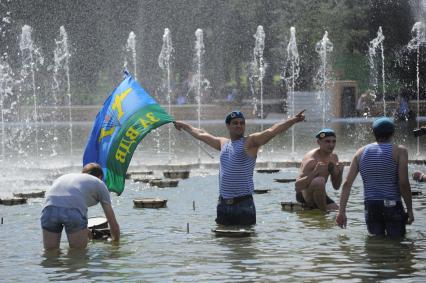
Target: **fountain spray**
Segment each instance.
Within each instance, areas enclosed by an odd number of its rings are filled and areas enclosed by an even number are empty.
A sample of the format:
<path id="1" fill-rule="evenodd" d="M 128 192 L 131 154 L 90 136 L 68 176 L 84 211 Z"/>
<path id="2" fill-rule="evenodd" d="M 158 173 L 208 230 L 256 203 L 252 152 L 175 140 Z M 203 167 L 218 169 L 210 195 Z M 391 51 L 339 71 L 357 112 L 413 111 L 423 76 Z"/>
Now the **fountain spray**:
<path id="1" fill-rule="evenodd" d="M 383 96 L 382 94 L 383 108 L 383 115 L 386 116 L 386 101 L 385 78 L 385 71 L 384 64 L 385 60 L 383 43 L 385 38 L 382 31 L 382 27 L 380 26 L 377 33 L 377 37 L 370 41 L 369 48 L 369 56 L 370 74 L 371 84 L 376 94 L 377 93 L 378 87 L 378 78 L 375 61 L 376 55 L 376 50 L 380 48 L 381 54 L 382 77 L 382 88 Z"/>
<path id="2" fill-rule="evenodd" d="M 195 33 L 196 38 L 195 47 L 195 59 L 194 57 L 195 62 L 196 74 L 194 78 L 194 83 L 196 87 L 196 92 L 197 108 L 198 128 L 201 128 L 201 108 L 202 94 L 201 90 L 202 76 L 202 63 L 204 52 L 205 52 L 203 38 L 203 33 L 202 29 L 197 29 Z M 199 145 L 198 150 L 198 162 L 201 163 L 201 146 L 200 141 L 198 141 Z"/>
<path id="3" fill-rule="evenodd" d="M 294 96 L 295 82 L 299 75 L 300 70 L 299 63 L 299 55 L 297 47 L 296 36 L 296 31 L 295 27 L 290 27 L 290 38 L 289 42 L 287 46 L 287 56 L 285 65 L 284 70 L 282 74 L 282 79 L 286 80 L 286 84 L 290 93 L 291 105 L 291 117 L 295 116 L 295 101 L 294 103 L 295 98 Z M 294 157 L 295 149 L 295 126 L 291 127 L 292 137 L 292 154 Z"/>
<path id="4" fill-rule="evenodd" d="M 158 59 L 158 63 L 160 67 L 166 74 L 167 101 L 168 105 L 168 113 L 171 113 L 171 67 L 170 69 L 172 55 L 173 51 L 172 41 L 169 29 L 165 27 L 163 38 L 163 43 L 162 47 L 161 52 Z M 169 163 L 172 159 L 171 132 L 171 127 L 169 123 L 168 128 L 168 141 Z"/>
<path id="5" fill-rule="evenodd" d="M 415 50 L 416 54 L 416 81 L 417 103 L 417 128 L 421 127 L 420 126 L 418 117 L 420 112 L 420 75 L 419 69 L 420 55 L 420 45 L 426 45 L 426 25 L 422 22 L 416 22 L 413 26 L 411 33 L 412 33 L 412 38 L 408 44 L 408 49 Z M 420 155 L 420 150 L 419 137 L 417 137 L 417 156 Z"/>
<path id="6" fill-rule="evenodd" d="M 327 54 L 333 51 L 333 43 L 329 40 L 327 31 L 325 31 L 324 35 L 321 41 L 316 43 L 315 51 L 319 54 L 320 58 L 321 65 L 319 70 L 317 74 L 317 79 L 319 83 L 320 87 L 320 91 L 322 110 L 322 127 L 325 128 L 326 112 L 326 93 L 325 91 L 327 86 L 328 80 L 328 76 L 329 72 L 328 69 Z"/>
<path id="7" fill-rule="evenodd" d="M 33 119 L 35 126 L 35 136 L 36 152 L 36 156 L 39 157 L 39 152 L 38 125 L 38 114 L 37 109 L 38 107 L 37 102 L 37 98 L 35 78 L 35 72 L 37 69 L 37 59 L 41 65 L 43 63 L 43 59 L 40 55 L 32 40 L 32 28 L 26 24 L 22 28 L 22 32 L 20 38 L 20 48 L 22 59 L 22 68 L 21 73 L 23 81 L 29 76 L 30 76 L 32 90 L 33 102 Z M 29 127 L 29 121 L 27 118 L 27 127 Z"/>
<path id="8" fill-rule="evenodd" d="M 263 108 L 263 80 L 265 72 L 266 65 L 263 58 L 263 53 L 265 45 L 265 33 L 262 25 L 258 25 L 256 33 L 254 36 L 255 40 L 255 46 L 253 50 L 253 59 L 250 65 L 250 73 L 249 78 L 251 89 L 253 95 L 253 99 L 254 113 L 257 114 L 257 84 L 259 84 L 260 100 L 260 112 L 261 126 L 261 130 L 263 130 L 263 121 L 264 117 Z"/>
<path id="9" fill-rule="evenodd" d="M 53 87 L 55 103 L 55 109 L 56 115 L 59 101 L 58 95 L 60 90 L 61 84 L 60 78 L 61 76 L 61 70 L 63 70 L 65 76 L 66 86 L 66 92 L 68 111 L 69 132 L 70 152 L 70 156 L 73 156 L 73 140 L 72 107 L 72 99 L 70 87 L 70 77 L 69 62 L 70 56 L 68 40 L 68 36 L 64 27 L 65 26 L 60 26 L 60 35 L 58 40 L 55 40 L 56 46 L 54 53 L 54 58 L 53 79 L 54 83 Z M 54 136 L 54 140 L 56 143 L 57 138 L 55 132 Z M 54 121 L 56 124 L 56 119 Z"/>
<path id="10" fill-rule="evenodd" d="M 132 30 L 129 34 L 127 41 L 126 48 L 126 52 L 127 53 L 131 53 L 133 66 L 133 71 L 132 73 L 135 80 L 137 80 L 137 67 L 136 48 L 136 36 L 134 32 Z M 124 69 L 127 69 L 128 62 L 127 61 L 127 54 L 126 54 L 125 59 L 124 65 Z"/>

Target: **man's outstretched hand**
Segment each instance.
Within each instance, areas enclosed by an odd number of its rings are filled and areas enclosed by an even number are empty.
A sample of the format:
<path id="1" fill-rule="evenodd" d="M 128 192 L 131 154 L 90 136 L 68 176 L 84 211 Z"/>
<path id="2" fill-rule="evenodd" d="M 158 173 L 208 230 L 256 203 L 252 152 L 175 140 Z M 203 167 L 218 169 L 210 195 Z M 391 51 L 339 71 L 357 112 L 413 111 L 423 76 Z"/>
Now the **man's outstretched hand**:
<path id="1" fill-rule="evenodd" d="M 307 110 L 305 109 L 303 110 L 297 114 L 295 116 L 297 122 L 305 121 L 305 117 L 304 112 Z"/>

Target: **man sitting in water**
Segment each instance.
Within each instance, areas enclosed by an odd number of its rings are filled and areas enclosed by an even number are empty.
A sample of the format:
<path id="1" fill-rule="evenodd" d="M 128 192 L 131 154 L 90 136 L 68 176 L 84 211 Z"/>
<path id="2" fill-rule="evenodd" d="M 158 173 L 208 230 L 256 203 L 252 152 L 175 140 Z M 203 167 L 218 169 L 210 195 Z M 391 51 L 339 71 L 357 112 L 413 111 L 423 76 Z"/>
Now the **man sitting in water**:
<path id="1" fill-rule="evenodd" d="M 275 124 L 263 131 L 244 136 L 245 128 L 245 119 L 243 113 L 238 111 L 233 111 L 227 115 L 225 120 L 226 126 L 229 132 L 229 138 L 213 136 L 201 129 L 195 128 L 190 125 L 180 121 L 175 121 L 175 126 L 177 130 L 184 130 L 197 139 L 204 142 L 215 149 L 221 151 L 220 156 L 219 187 L 219 201 L 217 207 L 217 214 L 216 223 L 224 225 L 254 225 L 256 222 L 256 211 L 252 196 L 254 188 L 253 177 L 253 173 L 259 148 L 268 142 L 277 135 L 285 131 L 296 123 L 304 121 L 304 111 L 300 112 L 296 116 Z"/>
<path id="2" fill-rule="evenodd" d="M 352 185 L 359 171 L 363 180 L 364 190 L 365 221 L 370 234 L 378 236 L 387 236 L 391 238 L 398 238 L 404 236 L 406 232 L 405 224 L 411 224 L 414 220 L 412 205 L 411 187 L 408 178 L 408 153 L 406 148 L 401 145 L 393 144 L 391 140 L 395 130 L 395 125 L 389 118 L 383 117 L 374 121 L 372 127 L 376 142 L 367 145 L 359 149 L 354 156 L 344 183 L 340 199 L 340 208 L 336 220 L 338 226 L 345 228 L 347 223 L 346 208 Z M 407 212 L 405 212 L 401 200 L 402 196 L 406 206 Z"/>
<path id="3" fill-rule="evenodd" d="M 100 202 L 102 206 L 110 228 L 113 241 L 118 241 L 120 236 L 120 232 L 111 203 L 110 195 L 108 189 L 102 181 L 103 175 L 103 171 L 99 164 L 95 163 L 90 163 L 83 167 L 82 173 L 76 174 L 67 174 L 60 177 L 54 181 L 52 187 L 46 192 L 46 202 L 41 214 L 41 226 L 43 230 L 43 243 L 46 250 L 59 248 L 62 230 L 65 227 L 70 248 L 86 248 L 89 237 L 87 214 L 88 207 L 95 205 Z"/>
<path id="4" fill-rule="evenodd" d="M 329 176 L 331 176 L 331 181 L 334 189 L 338 190 L 341 184 L 344 165 L 338 161 L 338 156 L 333 153 L 336 143 L 336 136 L 334 131 L 330 129 L 322 129 L 316 136 L 319 147 L 312 150 L 305 154 L 300 167 L 300 172 L 295 184 L 296 194 L 296 200 L 312 208 L 318 208 L 323 211 L 336 210 L 338 209 L 337 204 L 330 198 L 326 195 L 326 183 Z"/>

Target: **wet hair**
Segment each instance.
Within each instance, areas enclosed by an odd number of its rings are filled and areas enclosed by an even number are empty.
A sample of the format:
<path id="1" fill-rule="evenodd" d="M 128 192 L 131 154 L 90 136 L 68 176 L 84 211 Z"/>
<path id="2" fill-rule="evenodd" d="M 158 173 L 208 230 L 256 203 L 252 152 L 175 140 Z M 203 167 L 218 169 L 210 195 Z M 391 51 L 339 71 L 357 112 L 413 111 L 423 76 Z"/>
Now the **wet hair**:
<path id="1" fill-rule="evenodd" d="M 99 178 L 103 178 L 103 171 L 101 166 L 97 163 L 89 163 L 85 165 L 82 170 L 82 173 L 86 173 L 96 177 Z"/>
<path id="2" fill-rule="evenodd" d="M 239 111 L 233 111 L 229 113 L 228 113 L 225 119 L 225 123 L 228 124 L 230 124 L 231 120 L 236 118 L 240 118 L 245 119 L 243 113 Z"/>
<path id="3" fill-rule="evenodd" d="M 383 140 L 387 140 L 391 138 L 394 133 L 395 129 L 395 126 L 392 120 L 386 117 L 382 117 L 375 120 L 372 125 L 373 133 L 375 137 L 376 141 Z"/>

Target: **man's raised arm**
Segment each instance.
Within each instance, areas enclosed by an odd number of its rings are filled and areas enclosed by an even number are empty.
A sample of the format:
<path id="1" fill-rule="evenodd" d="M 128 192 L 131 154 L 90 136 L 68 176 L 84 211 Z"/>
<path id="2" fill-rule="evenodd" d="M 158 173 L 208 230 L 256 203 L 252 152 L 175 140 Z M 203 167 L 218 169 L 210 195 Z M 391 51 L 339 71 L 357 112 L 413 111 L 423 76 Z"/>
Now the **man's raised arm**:
<path id="1" fill-rule="evenodd" d="M 221 146 L 227 139 L 223 137 L 218 137 L 214 136 L 203 130 L 192 126 L 189 124 L 185 123 L 181 121 L 175 121 L 174 124 L 175 128 L 180 131 L 182 129 L 190 134 L 195 138 L 207 144 L 213 148 L 220 151 L 221 150 Z"/>
<path id="2" fill-rule="evenodd" d="M 258 148 L 263 145 L 269 142 L 273 138 L 277 135 L 285 131 L 295 124 L 305 120 L 304 114 L 305 110 L 303 110 L 293 117 L 281 122 L 277 123 L 273 125 L 269 128 L 261 132 L 250 134 L 247 140 L 248 144 L 248 149 L 253 148 Z"/>

